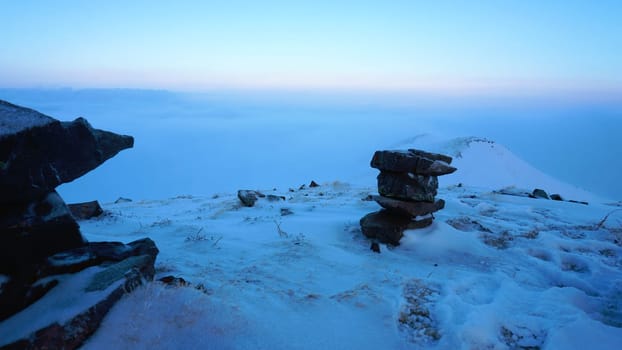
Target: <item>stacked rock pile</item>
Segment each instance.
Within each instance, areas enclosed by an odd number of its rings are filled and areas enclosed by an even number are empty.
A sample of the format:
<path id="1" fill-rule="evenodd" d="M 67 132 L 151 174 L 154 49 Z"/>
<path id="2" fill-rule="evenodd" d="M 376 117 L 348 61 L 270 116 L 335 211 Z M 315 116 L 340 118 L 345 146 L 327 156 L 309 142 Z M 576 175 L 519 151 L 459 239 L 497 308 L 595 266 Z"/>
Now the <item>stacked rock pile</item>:
<path id="1" fill-rule="evenodd" d="M 438 176 L 453 173 L 457 168 L 450 166 L 452 158 L 448 156 L 414 149 L 403 151 L 376 151 L 371 161 L 371 167 L 379 169 L 380 173 L 377 178 L 379 196 L 371 196 L 384 209 L 364 216 L 360 221 L 362 231 L 367 237 L 389 244 L 398 245 L 404 230 L 422 228 L 430 225 L 434 219 L 432 213 L 444 208 L 445 203 L 443 199 L 436 199 L 438 184 Z"/>
<path id="2" fill-rule="evenodd" d="M 55 189 L 60 184 L 70 182 L 95 168 L 122 150 L 133 146 L 133 138 L 93 128 L 85 119 L 79 118 L 71 122 L 62 122 L 33 110 L 0 100 L 0 335 L 0 348 L 74 348 L 79 346 L 88 335 L 92 334 L 107 311 L 126 292 L 146 278 L 153 278 L 155 261 L 158 251 L 153 241 L 147 238 L 127 244 L 116 242 L 87 242 L 83 237 L 74 216 Z M 88 299 L 96 303 L 90 308 L 86 307 L 64 324 L 51 324 L 21 338 L 16 330 L 6 331 L 3 327 L 12 329 L 11 317 L 45 296 L 51 289 L 60 288 L 67 293 L 74 293 L 62 284 L 68 273 L 91 275 L 88 267 L 99 266 L 105 274 L 102 281 L 94 276 L 83 294 L 93 290 L 103 290 L 112 284 L 125 279 L 124 283 L 98 300 Z M 49 318 L 68 320 L 66 313 L 61 310 L 62 316 Z M 32 315 L 34 320 L 43 315 Z M 82 305 L 80 300 L 75 300 L 76 304 Z"/>

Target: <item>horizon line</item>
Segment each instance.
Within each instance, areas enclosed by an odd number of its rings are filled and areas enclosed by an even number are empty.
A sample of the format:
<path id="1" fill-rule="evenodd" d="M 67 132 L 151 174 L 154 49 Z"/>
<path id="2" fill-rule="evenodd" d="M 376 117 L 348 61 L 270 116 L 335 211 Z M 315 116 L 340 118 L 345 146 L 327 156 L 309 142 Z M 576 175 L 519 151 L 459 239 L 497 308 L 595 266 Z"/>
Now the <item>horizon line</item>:
<path id="1" fill-rule="evenodd" d="M 351 95 L 405 98 L 409 97 L 442 98 L 483 98 L 506 99 L 543 99 L 547 98 L 560 99 L 572 98 L 583 101 L 622 103 L 622 85 L 612 84 L 595 88 L 576 86 L 569 86 L 554 88 L 547 86 L 533 87 L 532 89 L 511 87 L 507 85 L 501 88 L 491 88 L 484 86 L 464 89 L 457 86 L 445 88 L 438 87 L 432 88 L 417 87 L 413 88 L 364 87 L 322 86 L 270 86 L 230 85 L 194 87 L 187 87 L 173 86 L 169 87 L 155 86 L 136 86 L 131 85 L 121 86 L 97 85 L 87 86 L 64 84 L 55 85 L 37 84 L 18 86 L 8 86 L 0 85 L 0 90 L 26 90 L 59 91 L 144 91 L 177 93 L 186 94 L 235 93 L 255 95 L 282 93 L 305 95 L 314 95 L 335 94 L 346 96 Z"/>

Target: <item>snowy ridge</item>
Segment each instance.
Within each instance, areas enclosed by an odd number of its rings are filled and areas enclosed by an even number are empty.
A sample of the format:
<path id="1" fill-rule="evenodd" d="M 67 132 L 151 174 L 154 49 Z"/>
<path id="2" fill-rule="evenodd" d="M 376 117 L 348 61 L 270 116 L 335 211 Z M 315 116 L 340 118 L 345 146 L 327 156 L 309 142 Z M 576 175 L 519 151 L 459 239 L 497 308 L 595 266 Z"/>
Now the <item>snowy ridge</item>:
<path id="1" fill-rule="evenodd" d="M 492 190 L 497 190 L 507 187 L 513 187 L 525 190 L 529 192 L 536 188 L 544 189 L 549 194 L 558 193 L 564 198 L 592 202 L 602 202 L 607 201 L 601 197 L 572 185 L 563 182 L 540 171 L 527 162 L 517 156 L 503 145 L 481 137 L 464 137 L 445 140 L 440 140 L 430 135 L 421 135 L 401 144 L 401 147 L 419 147 L 450 155 L 455 158 L 451 164 L 459 169 L 455 173 L 445 176 L 441 180 L 442 185 L 454 185 L 460 183 L 471 186 Z"/>

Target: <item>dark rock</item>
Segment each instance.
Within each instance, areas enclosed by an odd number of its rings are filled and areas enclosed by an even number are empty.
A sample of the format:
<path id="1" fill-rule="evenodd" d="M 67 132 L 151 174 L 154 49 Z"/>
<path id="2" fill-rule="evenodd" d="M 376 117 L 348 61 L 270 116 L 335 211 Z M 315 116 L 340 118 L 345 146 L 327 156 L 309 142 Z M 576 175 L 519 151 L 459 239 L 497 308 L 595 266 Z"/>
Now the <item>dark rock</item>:
<path id="1" fill-rule="evenodd" d="M 0 290 L 0 321 L 4 320 L 22 310 L 41 298 L 44 295 L 58 284 L 58 280 L 54 279 L 46 282 L 33 285 L 18 277 L 10 279 L 8 283 L 4 284 Z"/>
<path id="2" fill-rule="evenodd" d="M 430 226 L 433 222 L 434 218 L 430 216 L 430 217 L 423 218 L 419 220 L 414 220 L 409 224 L 408 229 L 419 229 L 424 228 Z"/>
<path id="3" fill-rule="evenodd" d="M 118 262 L 133 256 L 147 255 L 152 257 L 154 261 L 159 251 L 156 246 L 154 241 L 149 238 L 145 238 L 126 244 L 119 242 L 90 242 L 81 247 L 61 252 L 49 257 L 39 273 L 39 277 L 58 274 L 73 273 L 80 271 L 88 267 L 99 265 L 105 262 Z"/>
<path id="4" fill-rule="evenodd" d="M 258 198 L 256 192 L 251 190 L 240 190 L 237 192 L 237 196 L 244 206 L 250 207 L 254 206 L 254 205 Z"/>
<path id="5" fill-rule="evenodd" d="M 304 184 L 302 184 L 299 188 L 299 190 L 302 190 L 306 189 L 306 185 Z"/>
<path id="6" fill-rule="evenodd" d="M 281 208 L 280 210 L 280 214 L 281 216 L 285 216 L 294 214 L 294 212 L 287 208 Z"/>
<path id="7" fill-rule="evenodd" d="M 79 118 L 72 122 L 61 122 L 32 110 L 0 101 L 0 273 L 10 276 L 0 289 L 0 322 L 0 327 L 12 323 L 11 316 L 18 312 L 35 312 L 27 306 L 47 296 L 49 290 L 72 288 L 71 284 L 63 286 L 63 279 L 53 277 L 58 274 L 81 273 L 92 274 L 94 270 L 82 271 L 88 267 L 97 265 L 105 269 L 96 273 L 86 290 L 103 290 L 117 283 L 112 292 L 85 312 L 76 316 L 63 325 L 53 324 L 35 332 L 24 339 L 5 345 L 11 332 L 1 331 L 0 348 L 59 348 L 72 349 L 80 346 L 85 339 L 95 331 L 104 316 L 119 298 L 146 279 L 152 279 L 155 272 L 154 265 L 158 251 L 153 241 L 147 239 L 134 242 L 127 245 L 112 242 L 86 243 L 73 216 L 84 218 L 98 215 L 103 212 L 97 201 L 72 207 L 73 213 L 54 190 L 60 184 L 72 181 L 98 166 L 122 150 L 133 146 L 133 138 L 105 131 L 93 129 L 85 119 Z M 56 319 L 67 319 L 63 311 L 55 310 L 63 316 Z M 37 319 L 40 315 L 33 314 L 27 317 Z"/>
<path id="8" fill-rule="evenodd" d="M 97 217 L 103 214 L 103 210 L 97 200 L 93 201 L 80 203 L 69 204 L 67 205 L 72 214 L 75 219 L 80 220 L 87 220 L 92 218 Z"/>
<path id="9" fill-rule="evenodd" d="M 376 242 L 372 242 L 370 247 L 370 251 L 371 250 L 376 253 L 380 253 L 381 251 L 380 252 L 380 247 L 378 243 Z"/>
<path id="10" fill-rule="evenodd" d="M 436 176 L 431 176 L 415 175 L 403 173 L 396 173 L 381 171 L 377 178 L 378 182 L 378 191 L 382 196 L 406 200 L 413 201 L 434 202 L 434 197 L 436 196 L 438 187 L 438 180 Z"/>
<path id="11" fill-rule="evenodd" d="M 411 217 L 403 215 L 396 214 L 384 209 L 380 211 L 371 213 L 361 218 L 360 223 L 361 229 L 364 235 L 371 239 L 375 239 L 383 243 L 395 245 L 399 245 L 399 242 L 403 235 L 404 230 L 422 228 L 428 226 L 432 223 L 433 218 L 431 217 L 416 221 L 411 220 Z"/>
<path id="12" fill-rule="evenodd" d="M 104 262 L 117 262 L 125 259 L 132 255 L 135 255 L 135 251 L 131 247 L 120 242 L 90 242 L 80 247 L 60 252 L 47 258 L 39 273 L 40 277 L 58 274 L 74 273 L 82 270 L 88 267 L 98 265 Z"/>
<path id="13" fill-rule="evenodd" d="M 311 188 L 319 187 L 320 185 L 316 183 L 316 182 L 312 180 L 310 184 L 309 185 L 310 189 Z"/>
<path id="14" fill-rule="evenodd" d="M 93 129 L 85 119 L 79 118 L 71 122 L 61 122 L 30 109 L 17 106 L 4 101 L 0 101 L 0 175 L 0 204 L 21 203 L 40 198 L 55 189 L 58 185 L 72 181 L 98 166 L 122 150 L 133 146 L 133 137 L 124 136 L 105 131 Z"/>
<path id="15" fill-rule="evenodd" d="M 550 197 L 551 200 L 562 201 L 563 201 L 563 197 L 562 199 L 561 195 L 557 194 L 551 194 Z"/>
<path id="16" fill-rule="evenodd" d="M 548 195 L 544 190 L 540 189 L 534 189 L 532 193 L 532 196 L 535 198 L 550 199 Z"/>
<path id="17" fill-rule="evenodd" d="M 138 255 L 145 255 L 149 257 L 150 265 L 146 266 L 151 270 L 147 271 L 140 270 L 142 273 L 148 275 L 153 276 L 155 273 L 154 266 L 156 258 L 159 253 L 159 250 L 156 245 L 154 241 L 149 238 L 145 238 L 138 240 L 126 244 L 133 250 L 133 254 Z"/>
<path id="18" fill-rule="evenodd" d="M 267 200 L 273 202 L 283 200 L 283 201 L 287 199 L 286 198 L 285 196 L 279 196 L 270 194 L 268 195 L 267 196 Z"/>
<path id="19" fill-rule="evenodd" d="M 149 237 L 126 244 L 119 242 L 98 242 L 88 243 L 81 247 L 58 253 L 50 257 L 43 263 L 37 266 L 37 271 L 29 275 L 21 274 L 10 279 L 8 283 L 3 284 L 0 295 L 0 320 L 7 318 L 23 309 L 45 295 L 57 282 L 53 279 L 47 283 L 36 282 L 36 278 L 40 280 L 49 276 L 76 273 L 92 266 L 103 266 L 107 264 L 125 261 L 132 257 L 141 257 L 136 266 L 140 273 L 146 276 L 153 276 L 155 272 L 154 265 L 158 250 L 154 242 Z M 117 280 L 121 278 L 117 274 Z"/>
<path id="20" fill-rule="evenodd" d="M 132 199 L 121 197 L 120 197 L 113 203 L 117 204 L 121 203 L 125 203 L 132 202 Z"/>
<path id="21" fill-rule="evenodd" d="M 94 275 L 84 290 L 87 292 L 101 291 L 105 290 L 116 282 L 120 280 L 130 271 L 135 270 L 143 275 L 151 275 L 151 279 L 152 279 L 154 271 L 153 265 L 150 263 L 151 257 L 147 255 L 140 255 L 138 256 L 132 256 L 126 259 L 111 265 L 107 265 L 105 269 L 98 272 Z"/>
<path id="22" fill-rule="evenodd" d="M 127 293 L 132 291 L 146 280 L 153 280 L 153 267 L 151 257 L 142 256 L 138 257 L 131 257 L 115 265 L 118 268 L 113 276 L 117 276 L 124 281 L 100 300 L 93 303 L 87 310 L 72 317 L 63 324 L 55 323 L 36 331 L 23 339 L 17 340 L 7 344 L 0 338 L 0 349 L 75 349 L 80 347 L 98 328 L 104 318 L 113 306 Z M 102 276 L 96 273 L 90 285 L 110 286 L 105 284 L 100 284 Z M 105 276 L 109 280 L 110 275 Z M 131 262 L 122 264 L 127 261 Z"/>
<path id="23" fill-rule="evenodd" d="M 419 174 L 417 175 L 438 176 L 452 173 L 457 170 L 439 158 L 446 157 L 442 155 L 436 155 L 429 153 L 424 153 L 431 156 L 431 159 L 420 153 L 416 153 L 410 151 L 376 151 L 371 161 L 371 167 L 384 171 Z M 451 157 L 447 158 L 451 161 Z"/>
<path id="24" fill-rule="evenodd" d="M 572 200 L 568 200 L 568 202 L 580 204 L 587 205 L 589 205 L 589 203 L 585 201 Z"/>
<path id="25" fill-rule="evenodd" d="M 432 203 L 428 202 L 418 202 L 404 201 L 382 196 L 372 196 L 372 199 L 376 201 L 380 205 L 387 210 L 414 217 L 427 215 L 437 211 L 443 209 L 445 205 L 445 200 L 439 199 Z"/>
<path id="26" fill-rule="evenodd" d="M 161 279 L 157 280 L 169 286 L 175 287 L 179 287 L 188 286 L 189 284 L 186 280 L 180 277 L 176 277 L 171 275 L 160 278 Z"/>
<path id="27" fill-rule="evenodd" d="M 372 195 L 368 195 L 360 199 L 363 201 L 371 201 L 373 200 L 373 196 Z"/>
<path id="28" fill-rule="evenodd" d="M 41 263 L 49 256 L 62 251 L 82 246 L 85 242 L 74 219 L 66 205 L 56 192 L 50 192 L 40 199 L 24 204 L 0 204 L 0 274 L 19 275 L 26 280 L 30 279 L 37 265 Z"/>

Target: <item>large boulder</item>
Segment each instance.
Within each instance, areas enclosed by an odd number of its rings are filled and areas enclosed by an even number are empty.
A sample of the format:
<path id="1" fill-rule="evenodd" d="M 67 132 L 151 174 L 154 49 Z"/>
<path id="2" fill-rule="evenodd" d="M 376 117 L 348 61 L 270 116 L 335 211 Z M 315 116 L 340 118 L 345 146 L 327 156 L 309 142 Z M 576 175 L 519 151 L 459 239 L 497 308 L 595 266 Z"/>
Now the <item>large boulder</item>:
<path id="1" fill-rule="evenodd" d="M 384 171 L 417 174 L 417 175 L 438 176 L 453 173 L 457 169 L 449 165 L 452 159 L 447 156 L 417 150 L 399 151 L 388 151 L 376 151 L 371 161 L 371 167 Z"/>
<path id="2" fill-rule="evenodd" d="M 72 181 L 98 166 L 122 150 L 133 146 L 133 137 L 120 135 L 109 132 L 95 129 L 82 117 L 70 122 L 61 122 L 31 109 L 18 106 L 0 100 L 0 194 L 0 204 L 14 203 L 43 197 L 56 188 L 60 184 Z"/>
<path id="3" fill-rule="evenodd" d="M 436 176 L 415 175 L 408 173 L 397 173 L 381 171 L 377 178 L 378 184 L 378 191 L 380 195 L 388 197 L 410 201 L 433 202 L 437 193 L 438 185 L 438 180 Z"/>
<path id="4" fill-rule="evenodd" d="M 64 202 L 54 190 L 58 185 L 71 181 L 93 169 L 122 150 L 133 146 L 133 138 L 101 130 L 93 129 L 85 119 L 79 118 L 72 122 L 61 122 L 31 109 L 18 106 L 0 100 L 0 274 L 14 275 L 28 281 L 43 259 L 58 252 L 78 247 L 84 244 L 78 225 Z"/>
<path id="5" fill-rule="evenodd" d="M 51 310 L 37 310 L 37 300 L 62 297 L 74 285 L 65 281 L 101 270 L 88 288 L 84 290 L 87 294 L 101 290 L 105 298 L 71 322 L 63 325 L 53 325 L 42 333 L 27 335 L 27 339 L 6 346 L 10 348 L 58 348 L 75 348 L 77 334 L 82 339 L 92 333 L 105 313 L 123 294 L 145 278 L 152 279 L 154 272 L 154 263 L 157 250 L 152 240 L 142 240 L 125 245 L 120 243 L 87 243 L 81 235 L 79 227 L 66 204 L 54 190 L 57 186 L 75 179 L 95 168 L 124 149 L 132 147 L 134 138 L 92 128 L 85 119 L 79 118 L 72 122 L 61 122 L 33 110 L 14 105 L 0 100 L 0 276 L 0 335 L 0 349 L 13 337 L 16 324 L 34 326 L 44 320 Z M 81 306 L 93 301 L 93 294 L 84 296 L 85 300 L 66 301 Z M 63 337 L 55 335 L 59 329 L 64 329 Z M 85 322 L 91 322 L 82 331 Z M 57 343 L 49 337 L 56 337 Z M 65 315 L 61 309 L 58 314 Z"/>

